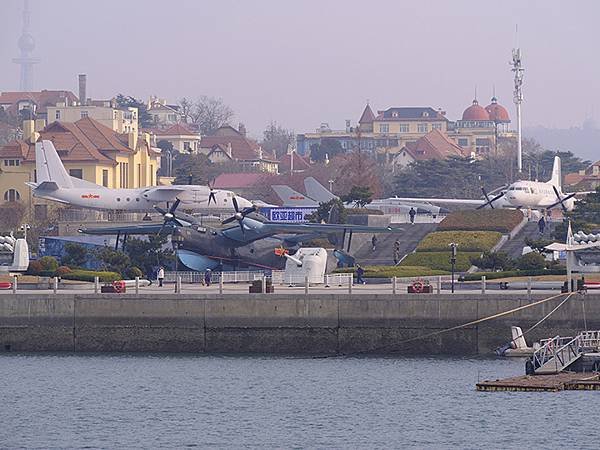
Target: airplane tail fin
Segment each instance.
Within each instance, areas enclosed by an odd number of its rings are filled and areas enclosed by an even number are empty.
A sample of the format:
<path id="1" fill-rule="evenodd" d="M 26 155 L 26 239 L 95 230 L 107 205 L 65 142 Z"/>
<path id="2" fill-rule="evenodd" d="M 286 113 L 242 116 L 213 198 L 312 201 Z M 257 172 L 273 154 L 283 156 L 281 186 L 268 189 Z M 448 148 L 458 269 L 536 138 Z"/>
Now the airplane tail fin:
<path id="1" fill-rule="evenodd" d="M 556 156 L 555 155 L 554 162 L 552 171 L 552 175 L 550 180 L 549 183 L 557 187 L 561 187 L 562 183 L 561 165 L 561 161 L 560 157 Z"/>
<path id="2" fill-rule="evenodd" d="M 319 203 L 323 202 L 327 202 L 338 197 L 328 190 L 313 177 L 309 177 L 304 179 L 304 184 L 307 195 Z"/>
<path id="3" fill-rule="evenodd" d="M 286 185 L 272 185 L 271 187 L 282 201 L 284 206 L 315 206 L 317 202 L 298 192 Z"/>
<path id="4" fill-rule="evenodd" d="M 71 178 L 65 168 L 52 142 L 48 140 L 42 140 L 41 142 L 37 142 L 35 147 L 36 157 L 36 168 L 38 188 L 54 186 L 62 188 L 73 188 L 74 186 Z"/>
<path id="5" fill-rule="evenodd" d="M 523 335 L 522 329 L 519 327 L 515 326 L 511 326 L 511 332 L 513 341 L 516 347 L 516 348 L 521 349 L 527 348 L 527 344 Z"/>

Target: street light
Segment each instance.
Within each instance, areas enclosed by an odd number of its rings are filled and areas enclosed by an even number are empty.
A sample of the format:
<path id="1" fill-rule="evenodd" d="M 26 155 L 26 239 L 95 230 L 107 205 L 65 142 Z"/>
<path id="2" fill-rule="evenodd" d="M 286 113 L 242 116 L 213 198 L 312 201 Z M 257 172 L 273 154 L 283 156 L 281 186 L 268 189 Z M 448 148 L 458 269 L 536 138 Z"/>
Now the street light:
<path id="1" fill-rule="evenodd" d="M 455 281 L 455 267 L 456 263 L 457 249 L 458 245 L 453 242 L 448 245 L 451 247 L 451 256 L 450 260 L 452 269 L 451 271 L 452 275 L 451 284 L 451 292 L 454 293 Z"/>
<path id="2" fill-rule="evenodd" d="M 20 226 L 20 229 L 23 233 L 25 241 L 27 242 L 27 231 L 31 229 L 31 226 L 28 224 L 24 224 Z"/>
<path id="3" fill-rule="evenodd" d="M 329 181 L 328 179 L 329 187 L 329 191 L 332 192 L 333 192 L 333 188 L 334 180 L 330 179 Z"/>

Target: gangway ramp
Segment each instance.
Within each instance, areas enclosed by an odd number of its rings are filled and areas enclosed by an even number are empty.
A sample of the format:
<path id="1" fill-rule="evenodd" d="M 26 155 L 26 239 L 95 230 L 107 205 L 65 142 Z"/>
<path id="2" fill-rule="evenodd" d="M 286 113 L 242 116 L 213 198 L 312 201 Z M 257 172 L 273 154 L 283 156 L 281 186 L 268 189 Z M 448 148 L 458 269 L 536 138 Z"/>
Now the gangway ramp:
<path id="1" fill-rule="evenodd" d="M 541 342 L 542 346 L 538 350 L 534 352 L 533 359 L 534 369 L 536 375 L 547 374 L 554 374 L 559 373 L 566 369 L 583 356 L 587 352 L 597 351 L 600 346 L 600 331 L 585 331 L 574 337 L 564 337 L 556 336 L 552 338 Z"/>

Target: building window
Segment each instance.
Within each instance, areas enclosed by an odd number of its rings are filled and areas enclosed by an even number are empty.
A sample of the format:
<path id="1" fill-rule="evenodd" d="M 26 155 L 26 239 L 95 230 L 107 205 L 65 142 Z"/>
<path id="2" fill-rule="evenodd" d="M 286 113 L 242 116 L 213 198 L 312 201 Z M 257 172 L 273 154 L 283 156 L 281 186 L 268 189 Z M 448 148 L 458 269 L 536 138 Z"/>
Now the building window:
<path id="1" fill-rule="evenodd" d="M 127 188 L 129 187 L 128 180 L 128 163 L 121 162 L 119 163 L 120 173 L 120 187 L 123 188 Z"/>
<path id="2" fill-rule="evenodd" d="M 56 110 L 55 115 L 55 120 L 60 120 L 61 118 L 61 112 L 60 110 Z"/>
<path id="3" fill-rule="evenodd" d="M 380 124 L 379 129 L 380 133 L 389 133 L 389 124 Z"/>
<path id="4" fill-rule="evenodd" d="M 186 141 L 183 142 L 184 150 L 187 151 L 191 151 L 191 147 L 190 142 Z"/>
<path id="5" fill-rule="evenodd" d="M 407 123 L 401 123 L 399 127 L 400 133 L 408 133 L 409 131 L 409 124 Z"/>
<path id="6" fill-rule="evenodd" d="M 418 133 L 427 133 L 428 131 L 428 124 L 426 123 L 419 123 L 417 127 Z"/>
<path id="7" fill-rule="evenodd" d="M 142 185 L 142 166 L 139 162 L 137 166 L 138 172 L 138 187 L 141 187 Z"/>
<path id="8" fill-rule="evenodd" d="M 83 173 L 82 169 L 69 169 L 69 175 L 72 177 L 80 179 L 83 179 Z"/>
<path id="9" fill-rule="evenodd" d="M 87 118 L 88 116 L 88 111 L 81 111 L 80 115 L 82 119 L 83 118 Z"/>
<path id="10" fill-rule="evenodd" d="M 20 200 L 20 196 L 19 192 L 14 189 L 10 189 L 5 192 L 4 196 L 4 200 L 8 202 L 13 202 L 18 201 Z"/>
<path id="11" fill-rule="evenodd" d="M 440 123 L 432 123 L 432 129 L 435 130 L 441 131 L 442 129 L 442 124 Z"/>
<path id="12" fill-rule="evenodd" d="M 458 145 L 462 147 L 466 147 L 470 144 L 468 144 L 468 139 L 466 138 L 459 138 L 458 141 Z"/>
<path id="13" fill-rule="evenodd" d="M 108 187 L 108 178 L 109 176 L 108 169 L 103 169 L 102 172 L 102 186 L 107 187 Z"/>

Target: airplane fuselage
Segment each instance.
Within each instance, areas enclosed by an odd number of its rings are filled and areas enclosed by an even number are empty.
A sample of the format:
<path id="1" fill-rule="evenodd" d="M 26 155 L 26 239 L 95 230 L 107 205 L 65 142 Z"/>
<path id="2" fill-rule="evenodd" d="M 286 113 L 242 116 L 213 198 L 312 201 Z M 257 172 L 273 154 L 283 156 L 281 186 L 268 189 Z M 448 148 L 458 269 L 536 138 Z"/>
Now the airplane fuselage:
<path id="1" fill-rule="evenodd" d="M 232 203 L 233 193 L 229 191 L 214 191 L 215 200 L 208 204 L 210 190 L 207 186 L 190 185 L 188 186 L 176 186 L 185 190 L 167 198 L 161 194 L 161 190 L 153 187 L 130 189 L 89 188 L 76 188 L 49 190 L 34 189 L 33 193 L 35 197 L 43 198 L 79 207 L 101 210 L 117 210 L 130 211 L 153 212 L 155 205 L 163 205 L 168 202 L 173 202 L 178 197 L 181 201 L 182 208 L 190 210 L 225 210 L 230 212 L 233 208 Z M 238 203 L 244 207 L 251 206 L 251 203 L 244 199 L 238 197 Z"/>
<path id="2" fill-rule="evenodd" d="M 556 204 L 558 200 L 552 184 L 548 182 L 526 181 L 519 181 L 511 184 L 507 189 L 505 197 L 512 206 L 519 208 L 544 209 Z M 564 205 L 569 212 L 574 208 L 575 200 L 571 198 L 564 201 Z M 554 186 L 561 198 L 565 196 L 560 186 Z"/>

